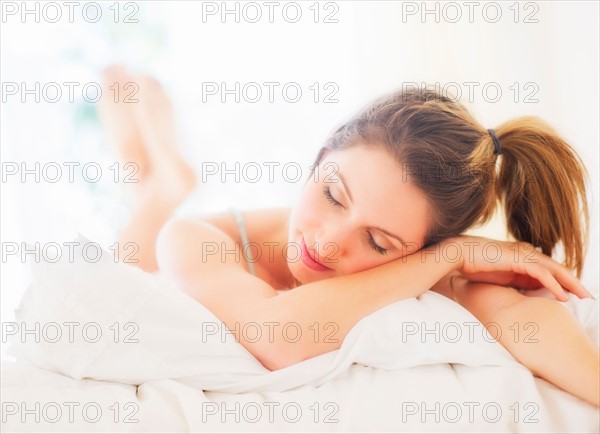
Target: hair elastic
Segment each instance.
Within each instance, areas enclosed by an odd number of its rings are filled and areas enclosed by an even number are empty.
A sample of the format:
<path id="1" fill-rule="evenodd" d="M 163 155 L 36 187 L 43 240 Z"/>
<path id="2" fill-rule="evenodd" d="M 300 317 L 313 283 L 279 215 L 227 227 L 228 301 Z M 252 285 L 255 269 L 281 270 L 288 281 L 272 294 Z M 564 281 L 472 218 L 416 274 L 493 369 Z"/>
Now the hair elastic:
<path id="1" fill-rule="evenodd" d="M 488 131 L 492 138 L 494 144 L 495 150 L 495 154 L 500 154 L 502 153 L 502 149 L 499 140 L 495 134 L 495 133 L 494 129 L 489 129 L 486 131 Z"/>

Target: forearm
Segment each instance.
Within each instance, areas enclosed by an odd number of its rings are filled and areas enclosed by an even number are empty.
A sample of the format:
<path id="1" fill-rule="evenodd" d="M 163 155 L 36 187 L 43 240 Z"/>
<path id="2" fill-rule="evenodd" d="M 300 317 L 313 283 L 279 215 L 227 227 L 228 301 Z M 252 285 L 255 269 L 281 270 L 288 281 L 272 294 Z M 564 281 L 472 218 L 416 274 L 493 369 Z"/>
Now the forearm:
<path id="1" fill-rule="evenodd" d="M 500 310 L 493 318 L 493 322 L 497 323 L 503 335 L 498 339 L 517 360 L 529 368 L 535 375 L 545 379 L 566 391 L 597 406 L 600 406 L 600 350 L 586 334 L 572 313 L 555 301 L 536 297 L 528 297 L 508 308 Z"/>
<path id="2" fill-rule="evenodd" d="M 272 297 L 261 301 L 253 316 L 263 318 L 274 318 L 277 323 L 297 323 L 302 330 L 302 337 L 296 342 L 283 338 L 274 347 L 285 360 L 281 360 L 281 367 L 337 349 L 353 326 L 362 318 L 396 301 L 418 296 L 427 291 L 441 279 L 458 267 L 458 261 L 450 262 L 443 253 L 445 244 L 441 243 L 430 248 L 374 268 L 350 275 L 340 276 L 303 285 L 276 297 Z"/>
<path id="3" fill-rule="evenodd" d="M 339 276 L 302 285 L 280 295 L 266 282 L 247 273 L 239 263 L 229 256 L 224 260 L 214 254 L 203 259 L 201 246 L 207 239 L 229 252 L 235 250 L 234 241 L 211 225 L 182 219 L 172 221 L 163 228 L 157 242 L 158 259 L 161 270 L 171 276 L 186 292 L 216 315 L 236 337 L 238 341 L 266 367 L 274 371 L 309 358 L 339 349 L 347 334 L 358 321 L 381 308 L 400 300 L 418 296 L 428 290 L 445 276 L 462 265 L 462 252 L 459 245 L 451 245 L 454 241 L 450 239 L 386 264 L 350 275 Z"/>

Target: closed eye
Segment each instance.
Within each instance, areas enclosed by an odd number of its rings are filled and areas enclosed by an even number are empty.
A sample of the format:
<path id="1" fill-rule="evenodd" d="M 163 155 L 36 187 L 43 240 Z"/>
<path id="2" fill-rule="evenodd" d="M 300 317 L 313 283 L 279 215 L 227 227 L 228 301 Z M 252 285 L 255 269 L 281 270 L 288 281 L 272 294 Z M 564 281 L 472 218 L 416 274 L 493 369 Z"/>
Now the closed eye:
<path id="1" fill-rule="evenodd" d="M 386 255 L 387 253 L 387 249 L 383 248 L 375 243 L 375 242 L 371 234 L 372 233 L 368 233 L 369 237 L 369 243 L 373 249 L 377 252 L 382 255 Z"/>
<path id="2" fill-rule="evenodd" d="M 337 206 L 342 206 L 342 204 L 334 199 L 328 186 L 326 186 L 325 188 L 324 186 L 323 192 L 325 196 L 328 200 L 330 202 L 334 205 Z"/>
<path id="3" fill-rule="evenodd" d="M 371 247 L 378 253 L 382 255 L 386 255 L 388 250 L 380 246 L 375 242 L 370 232 L 367 232 L 368 236 L 368 241 Z M 323 188 L 323 192 L 328 201 L 335 206 L 343 206 L 341 203 L 334 199 L 328 186 Z"/>

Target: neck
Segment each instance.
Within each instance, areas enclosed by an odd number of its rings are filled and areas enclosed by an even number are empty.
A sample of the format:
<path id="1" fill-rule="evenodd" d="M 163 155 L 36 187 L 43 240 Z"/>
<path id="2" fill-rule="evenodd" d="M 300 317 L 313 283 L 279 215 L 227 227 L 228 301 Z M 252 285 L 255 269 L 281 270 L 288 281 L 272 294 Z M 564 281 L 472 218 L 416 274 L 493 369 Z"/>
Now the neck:
<path id="1" fill-rule="evenodd" d="M 274 240 L 276 244 L 274 248 L 274 258 L 272 262 L 268 260 L 269 272 L 277 283 L 277 287 L 274 289 L 283 290 L 292 289 L 302 284 L 294 277 L 289 268 L 285 253 L 288 241 L 290 209 L 289 211 L 282 215 L 281 224 L 279 224 L 279 230 L 276 231 Z"/>

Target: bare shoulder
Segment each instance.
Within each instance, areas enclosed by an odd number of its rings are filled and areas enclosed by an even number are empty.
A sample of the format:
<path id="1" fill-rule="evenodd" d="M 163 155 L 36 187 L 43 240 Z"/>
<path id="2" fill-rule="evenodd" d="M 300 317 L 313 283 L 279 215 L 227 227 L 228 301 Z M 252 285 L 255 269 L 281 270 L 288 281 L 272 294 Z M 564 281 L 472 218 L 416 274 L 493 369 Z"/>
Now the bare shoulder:
<path id="1" fill-rule="evenodd" d="M 219 212 L 199 214 L 169 221 L 161 231 L 157 241 L 156 252 L 159 269 L 177 280 L 188 280 L 197 274 L 203 282 L 208 282 L 208 275 L 220 281 L 219 286 L 224 285 L 223 276 L 231 277 L 235 275 L 235 281 L 239 283 L 240 273 L 259 280 L 271 288 L 288 289 L 289 272 L 282 255 L 277 252 L 273 255 L 259 255 L 254 263 L 255 275 L 251 274 L 247 259 L 242 252 L 242 244 L 238 228 L 233 215 L 229 210 Z M 247 229 L 249 241 L 260 246 L 275 242 L 275 245 L 284 245 L 287 240 L 287 223 L 290 211 L 289 207 L 241 211 Z M 230 252 L 238 251 L 237 255 Z"/>
<path id="2" fill-rule="evenodd" d="M 235 249 L 235 242 L 227 233 L 210 223 L 199 219 L 184 217 L 180 217 L 171 220 L 164 225 L 159 234 L 156 247 L 157 259 L 160 269 L 174 275 L 186 275 L 200 269 L 205 273 L 215 270 L 221 270 L 225 267 L 243 269 L 240 263 L 236 261 L 228 261 L 226 256 L 224 261 L 217 252 L 222 249 Z"/>
<path id="3" fill-rule="evenodd" d="M 267 208 L 269 209 L 246 210 L 241 211 L 245 221 L 250 241 L 257 241 L 268 240 L 272 232 L 273 228 L 281 226 L 282 222 L 287 221 L 290 212 L 290 208 Z M 231 212 L 227 211 L 207 214 L 199 214 L 193 217 L 194 220 L 201 221 L 209 224 L 222 231 L 237 243 L 241 242 L 238 228 Z"/>
<path id="4" fill-rule="evenodd" d="M 276 295 L 276 291 L 268 284 L 260 279 L 247 273 L 242 264 L 232 255 L 223 255 L 222 252 L 231 252 L 236 248 L 234 240 L 217 227 L 207 222 L 198 219 L 180 217 L 170 221 L 164 226 L 159 234 L 156 247 L 159 269 L 172 278 L 192 297 L 206 305 L 209 309 L 213 306 L 233 297 L 247 297 L 256 296 L 267 297 Z"/>

